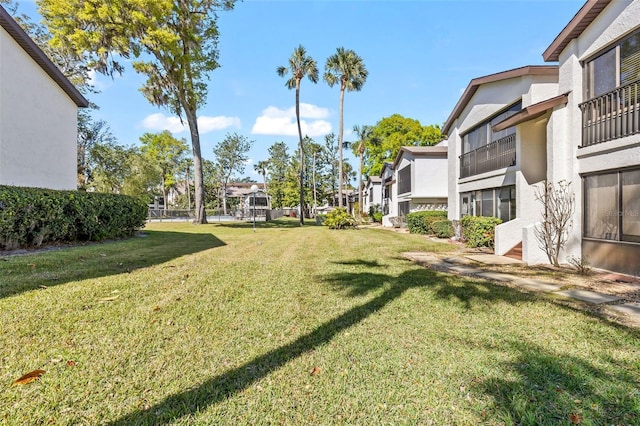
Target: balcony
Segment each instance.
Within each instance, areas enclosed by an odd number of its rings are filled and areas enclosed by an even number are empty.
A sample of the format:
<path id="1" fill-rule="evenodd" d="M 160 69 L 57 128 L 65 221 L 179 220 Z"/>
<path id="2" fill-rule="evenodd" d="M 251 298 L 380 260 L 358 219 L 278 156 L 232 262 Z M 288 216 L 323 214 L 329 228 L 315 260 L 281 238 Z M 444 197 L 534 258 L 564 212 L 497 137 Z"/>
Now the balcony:
<path id="1" fill-rule="evenodd" d="M 640 133 L 640 80 L 620 87 L 612 91 L 591 99 L 579 105 L 582 112 L 582 147 L 589 146 Z"/>
<path id="2" fill-rule="evenodd" d="M 464 178 L 491 171 L 515 165 L 516 161 L 516 152 L 515 133 L 495 141 L 487 145 L 466 153 L 460 156 L 460 178 Z"/>

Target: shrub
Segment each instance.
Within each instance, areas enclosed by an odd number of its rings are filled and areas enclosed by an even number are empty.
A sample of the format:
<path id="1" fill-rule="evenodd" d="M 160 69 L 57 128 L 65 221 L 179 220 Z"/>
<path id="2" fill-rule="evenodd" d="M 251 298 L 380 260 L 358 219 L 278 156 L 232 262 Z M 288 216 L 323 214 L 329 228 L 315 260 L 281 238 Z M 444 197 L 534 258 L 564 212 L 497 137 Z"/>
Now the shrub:
<path id="1" fill-rule="evenodd" d="M 431 223 L 431 228 L 434 234 L 439 238 L 450 238 L 454 236 L 454 229 L 451 221 L 447 220 L 438 220 Z"/>
<path id="2" fill-rule="evenodd" d="M 461 219 L 462 233 L 463 237 L 468 247 L 494 247 L 494 240 L 495 226 L 503 222 L 501 219 L 493 217 L 471 216 L 465 216 Z"/>
<path id="3" fill-rule="evenodd" d="M 5 186 L 0 186 L 0 249 L 12 249 L 29 246 L 39 246 L 44 243 L 60 241 L 97 240 L 127 236 L 144 226 L 147 215 L 147 206 L 143 201 L 130 197 L 121 195 L 90 193 L 74 191 L 61 191 L 33 188 L 24 188 Z"/>
<path id="4" fill-rule="evenodd" d="M 382 223 L 382 219 L 383 215 L 382 212 L 378 211 L 375 211 L 371 216 L 374 222 L 381 223 Z"/>
<path id="5" fill-rule="evenodd" d="M 327 226 L 331 229 L 343 229 L 352 228 L 356 226 L 356 221 L 354 217 L 348 214 L 344 208 L 337 208 L 327 214 L 323 224 Z"/>
<path id="6" fill-rule="evenodd" d="M 413 212 L 406 215 L 406 221 L 410 233 L 427 234 L 432 234 L 434 233 L 431 227 L 432 222 L 436 221 L 447 220 L 447 212 L 439 210 L 429 210 L 427 211 L 423 211 Z"/>

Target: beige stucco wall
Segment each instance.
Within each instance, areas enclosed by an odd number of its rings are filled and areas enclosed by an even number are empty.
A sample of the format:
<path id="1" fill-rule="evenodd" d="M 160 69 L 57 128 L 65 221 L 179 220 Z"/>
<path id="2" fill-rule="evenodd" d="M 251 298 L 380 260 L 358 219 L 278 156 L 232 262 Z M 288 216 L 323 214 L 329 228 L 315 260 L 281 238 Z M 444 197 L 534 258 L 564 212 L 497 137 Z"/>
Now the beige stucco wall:
<path id="1" fill-rule="evenodd" d="M 0 184 L 20 186 L 43 187 L 54 189 L 76 189 L 76 164 L 77 106 L 63 91 L 26 53 L 4 29 L 0 28 Z"/>

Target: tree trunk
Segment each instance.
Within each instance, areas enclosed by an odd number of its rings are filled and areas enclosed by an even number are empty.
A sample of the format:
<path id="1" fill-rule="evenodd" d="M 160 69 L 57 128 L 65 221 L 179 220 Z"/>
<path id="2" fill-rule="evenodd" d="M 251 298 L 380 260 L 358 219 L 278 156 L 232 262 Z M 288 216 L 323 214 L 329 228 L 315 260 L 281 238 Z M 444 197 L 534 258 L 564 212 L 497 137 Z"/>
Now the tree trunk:
<path id="1" fill-rule="evenodd" d="M 359 213 L 361 217 L 364 210 L 362 196 L 362 176 L 363 160 L 363 156 L 364 152 L 363 149 L 359 149 L 359 170 L 358 185 L 359 183 L 358 193 Z"/>
<path id="2" fill-rule="evenodd" d="M 271 210 L 271 203 L 270 198 L 268 194 L 267 188 L 266 177 L 266 169 L 263 174 L 263 179 L 264 189 L 265 195 L 267 199 L 267 209 Z"/>
<path id="3" fill-rule="evenodd" d="M 342 82 L 340 93 L 340 103 L 339 138 L 339 166 L 338 193 L 339 201 L 338 206 L 343 208 L 343 190 L 342 192 L 343 184 L 343 124 L 343 106 L 345 86 Z"/>
<path id="4" fill-rule="evenodd" d="M 166 175 L 163 170 L 162 180 L 162 184 L 163 202 L 163 209 L 165 216 L 168 209 L 167 197 L 166 184 Z"/>
<path id="5" fill-rule="evenodd" d="M 313 168 L 312 175 L 313 195 L 313 211 L 314 217 L 316 216 L 317 206 L 316 185 L 315 177 L 316 167 L 316 153 L 314 150 L 313 155 Z"/>
<path id="6" fill-rule="evenodd" d="M 194 224 L 206 224 L 207 222 L 205 207 L 205 192 L 204 183 L 200 142 L 197 121 L 196 112 L 184 105 L 183 105 L 190 131 L 192 146 L 194 165 L 195 206 Z"/>
<path id="7" fill-rule="evenodd" d="M 191 208 L 191 204 L 190 185 L 189 179 L 190 173 L 190 169 L 189 164 L 187 164 L 186 169 L 186 189 L 188 201 L 187 210 L 190 210 Z"/>
<path id="8" fill-rule="evenodd" d="M 302 135 L 300 122 L 299 103 L 300 79 L 296 79 L 296 115 L 299 138 L 300 164 L 300 168 L 299 172 L 300 176 L 300 218 L 300 224 L 304 226 L 304 168 L 304 156 Z"/>

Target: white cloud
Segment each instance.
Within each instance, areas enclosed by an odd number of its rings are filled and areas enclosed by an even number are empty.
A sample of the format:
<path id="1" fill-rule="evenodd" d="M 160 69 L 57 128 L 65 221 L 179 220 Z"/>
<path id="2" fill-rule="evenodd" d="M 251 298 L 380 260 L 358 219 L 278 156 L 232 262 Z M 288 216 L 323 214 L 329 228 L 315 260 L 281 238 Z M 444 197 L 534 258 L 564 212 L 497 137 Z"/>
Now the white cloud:
<path id="1" fill-rule="evenodd" d="M 212 131 L 221 130 L 231 127 L 241 128 L 241 120 L 237 117 L 232 117 L 222 116 L 212 117 L 202 116 L 198 118 L 198 125 L 200 133 L 207 133 Z"/>
<path id="2" fill-rule="evenodd" d="M 181 133 L 188 130 L 188 126 L 186 120 L 182 122 L 177 116 L 166 116 L 161 113 L 154 113 L 144 118 L 142 122 L 142 127 L 150 130 L 159 131 L 167 130 L 173 133 Z M 217 117 L 201 116 L 198 119 L 198 126 L 200 134 L 205 134 L 212 131 L 221 130 L 231 127 L 241 128 L 241 122 L 238 117 L 216 116 Z"/>
<path id="3" fill-rule="evenodd" d="M 295 111 L 295 106 L 284 110 L 274 106 L 270 106 L 263 110 L 261 115 L 257 117 L 252 129 L 252 134 L 287 136 L 294 136 L 298 135 L 297 125 Z M 311 104 L 301 103 L 300 106 L 301 127 L 303 135 L 307 135 L 311 137 L 321 136 L 331 132 L 331 124 L 327 121 L 322 119 L 329 117 L 329 110 Z M 311 119 L 309 121 L 303 118 Z"/>

